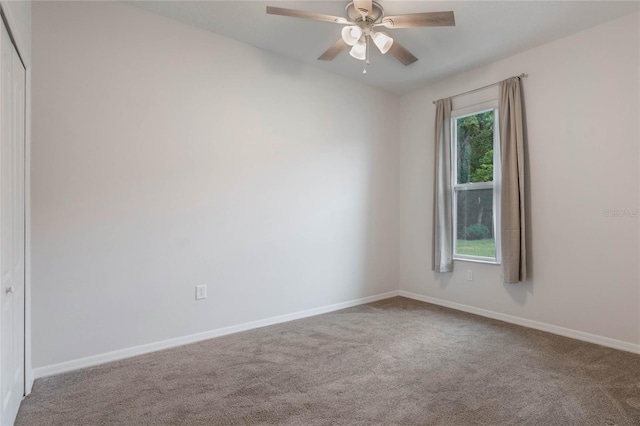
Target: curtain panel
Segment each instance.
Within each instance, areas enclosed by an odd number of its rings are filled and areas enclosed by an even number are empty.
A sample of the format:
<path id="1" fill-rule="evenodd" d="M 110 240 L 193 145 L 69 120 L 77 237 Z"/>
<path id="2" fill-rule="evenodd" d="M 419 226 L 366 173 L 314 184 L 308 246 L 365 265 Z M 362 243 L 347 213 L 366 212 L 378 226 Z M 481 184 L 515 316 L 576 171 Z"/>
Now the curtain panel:
<path id="1" fill-rule="evenodd" d="M 432 271 L 440 272 L 453 272 L 453 231 L 451 177 L 452 168 L 451 159 L 451 118 L 452 102 L 450 97 L 436 101 L 434 174 L 433 205 Z"/>
<path id="2" fill-rule="evenodd" d="M 505 283 L 515 283 L 526 280 L 525 211 L 524 159 L 524 130 L 521 83 L 519 76 L 502 81 L 500 85 L 499 110 L 501 153 L 501 239 L 502 261 L 502 278 Z"/>

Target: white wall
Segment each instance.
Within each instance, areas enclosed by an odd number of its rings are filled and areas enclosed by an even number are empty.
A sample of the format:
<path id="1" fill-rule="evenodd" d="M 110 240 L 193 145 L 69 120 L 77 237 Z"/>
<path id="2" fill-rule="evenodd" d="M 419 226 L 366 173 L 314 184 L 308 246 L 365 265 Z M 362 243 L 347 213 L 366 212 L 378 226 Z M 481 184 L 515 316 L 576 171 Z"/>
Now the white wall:
<path id="1" fill-rule="evenodd" d="M 606 218 L 604 209 L 638 209 L 639 194 L 639 14 L 631 15 L 518 55 L 444 80 L 399 99 L 383 92 L 225 38 L 180 24 L 123 4 L 38 2 L 34 5 L 33 240 L 33 314 L 34 368 L 395 290 L 401 290 L 629 342 L 640 343 L 639 218 Z M 457 262 L 454 274 L 434 275 L 430 270 L 433 100 L 522 73 L 529 73 L 524 85 L 528 131 L 530 280 L 526 284 L 503 285 L 496 266 Z M 194 285 L 208 284 L 209 299 L 194 301 Z M 464 279 L 467 268 L 476 271 L 473 283 Z"/>
<path id="2" fill-rule="evenodd" d="M 400 101 L 400 288 L 405 291 L 632 343 L 640 343 L 639 218 L 630 216 L 614 218 L 604 216 L 605 209 L 639 209 L 639 120 L 640 114 L 639 17 L 636 13 L 483 67 L 457 75 L 402 97 Z M 431 224 L 434 100 L 479 87 L 523 72 L 530 74 L 524 83 L 528 137 L 528 205 L 530 277 L 526 284 L 502 284 L 498 266 L 456 261 L 453 274 L 436 274 L 431 271 Z M 474 282 L 465 281 L 468 268 L 475 272 Z"/>
<path id="3" fill-rule="evenodd" d="M 34 5 L 33 190 L 33 302 L 34 368 L 180 336 L 397 290 L 398 198 L 397 97 L 340 77 L 123 4 L 84 2 L 59 3 L 41 2 Z M 194 301 L 194 285 L 208 284 L 208 300 Z"/>

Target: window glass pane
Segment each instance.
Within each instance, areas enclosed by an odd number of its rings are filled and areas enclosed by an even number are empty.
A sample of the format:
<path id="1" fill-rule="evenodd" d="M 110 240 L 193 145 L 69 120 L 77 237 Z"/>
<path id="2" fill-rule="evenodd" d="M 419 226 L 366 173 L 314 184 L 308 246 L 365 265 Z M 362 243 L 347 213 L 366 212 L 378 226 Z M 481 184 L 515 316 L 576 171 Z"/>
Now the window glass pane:
<path id="1" fill-rule="evenodd" d="M 490 110 L 481 113 L 456 119 L 456 129 L 457 139 L 456 143 L 457 151 L 457 172 L 458 184 L 485 182 L 489 182 L 493 181 L 493 152 L 494 130 L 494 110 Z"/>
<path id="2" fill-rule="evenodd" d="M 493 189 L 481 189 L 477 190 L 460 190 L 456 191 L 457 216 L 456 231 L 457 240 L 456 243 L 456 254 L 495 258 L 496 254 L 493 221 Z"/>

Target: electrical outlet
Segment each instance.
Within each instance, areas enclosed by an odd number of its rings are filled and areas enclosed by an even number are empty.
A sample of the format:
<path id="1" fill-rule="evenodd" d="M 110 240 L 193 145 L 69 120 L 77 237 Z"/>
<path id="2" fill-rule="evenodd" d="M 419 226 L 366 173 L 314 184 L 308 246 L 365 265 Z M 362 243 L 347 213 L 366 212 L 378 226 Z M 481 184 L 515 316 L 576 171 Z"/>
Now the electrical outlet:
<path id="1" fill-rule="evenodd" d="M 467 280 L 469 281 L 473 281 L 473 271 L 471 270 L 467 270 Z"/>
<path id="2" fill-rule="evenodd" d="M 207 286 L 205 285 L 199 285 L 197 286 L 196 287 L 196 300 L 205 299 L 207 298 Z"/>

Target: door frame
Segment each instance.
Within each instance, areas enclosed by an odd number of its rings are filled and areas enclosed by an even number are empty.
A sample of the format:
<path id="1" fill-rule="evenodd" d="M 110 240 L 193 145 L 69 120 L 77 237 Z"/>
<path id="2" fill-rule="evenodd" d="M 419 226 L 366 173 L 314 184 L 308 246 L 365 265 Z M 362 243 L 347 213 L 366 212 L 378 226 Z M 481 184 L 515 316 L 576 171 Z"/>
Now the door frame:
<path id="1" fill-rule="evenodd" d="M 25 101 L 25 139 L 24 154 L 25 217 L 25 254 L 25 262 L 24 327 L 24 396 L 30 395 L 34 381 L 32 363 L 31 327 L 31 208 L 31 86 L 31 58 L 29 57 L 30 49 L 27 49 L 27 41 L 23 31 L 31 32 L 30 21 L 29 27 L 21 30 L 18 21 L 11 11 L 10 0 L 0 0 L 0 16 L 4 23 L 25 69 L 26 74 Z"/>

